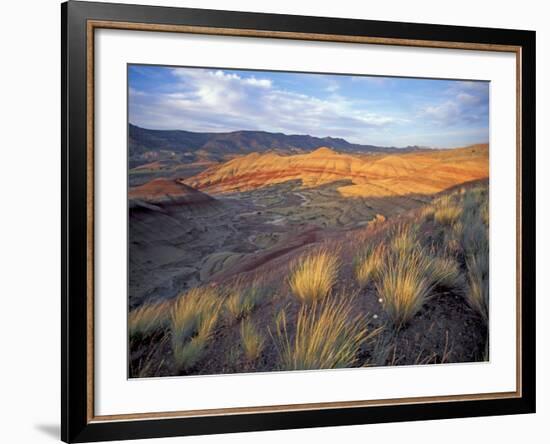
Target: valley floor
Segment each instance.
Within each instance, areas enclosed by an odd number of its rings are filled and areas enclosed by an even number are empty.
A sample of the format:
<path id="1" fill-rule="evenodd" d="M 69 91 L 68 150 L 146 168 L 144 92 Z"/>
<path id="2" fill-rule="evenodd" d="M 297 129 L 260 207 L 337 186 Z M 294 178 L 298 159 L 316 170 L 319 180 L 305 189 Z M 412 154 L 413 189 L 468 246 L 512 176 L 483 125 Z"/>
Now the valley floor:
<path id="1" fill-rule="evenodd" d="M 298 180 L 240 193 L 227 193 L 215 196 L 217 201 L 200 205 L 189 205 L 172 208 L 166 213 L 132 211 L 130 230 L 130 304 L 133 308 L 147 300 L 172 297 L 184 289 L 209 282 L 213 279 L 227 277 L 235 273 L 229 270 L 237 263 L 253 264 L 265 260 L 266 256 L 273 257 L 307 243 L 315 242 L 319 239 L 340 235 L 344 231 L 364 226 L 377 218 L 394 216 L 430 201 L 428 196 L 399 196 L 380 198 L 345 198 L 337 190 L 348 181 L 334 182 L 320 187 L 304 188 Z"/>

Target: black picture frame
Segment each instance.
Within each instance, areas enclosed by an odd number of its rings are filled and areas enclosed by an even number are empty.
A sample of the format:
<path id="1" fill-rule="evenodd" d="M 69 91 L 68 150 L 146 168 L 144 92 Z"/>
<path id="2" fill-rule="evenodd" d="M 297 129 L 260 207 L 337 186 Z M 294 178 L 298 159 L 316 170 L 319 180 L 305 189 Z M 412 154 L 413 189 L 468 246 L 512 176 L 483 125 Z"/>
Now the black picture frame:
<path id="1" fill-rule="evenodd" d="M 314 17 L 115 4 L 69 1 L 61 5 L 62 139 L 62 276 L 62 312 L 61 439 L 66 442 L 83 442 L 300 428 L 528 413 L 535 412 L 535 102 L 535 31 L 528 31 Z M 395 404 L 358 407 L 341 407 L 291 411 L 240 413 L 226 415 L 98 421 L 90 417 L 89 376 L 93 370 L 88 359 L 90 335 L 93 330 L 93 319 L 87 299 L 89 288 L 89 183 L 87 179 L 90 166 L 87 151 L 90 135 L 88 130 L 87 79 L 90 74 L 87 63 L 87 25 L 90 20 L 169 25 L 174 25 L 326 35 L 441 42 L 457 42 L 490 45 L 512 45 L 520 48 L 521 106 L 520 166 L 521 245 L 519 263 L 521 267 L 521 328 L 519 332 L 521 352 L 521 395 L 511 398 Z"/>

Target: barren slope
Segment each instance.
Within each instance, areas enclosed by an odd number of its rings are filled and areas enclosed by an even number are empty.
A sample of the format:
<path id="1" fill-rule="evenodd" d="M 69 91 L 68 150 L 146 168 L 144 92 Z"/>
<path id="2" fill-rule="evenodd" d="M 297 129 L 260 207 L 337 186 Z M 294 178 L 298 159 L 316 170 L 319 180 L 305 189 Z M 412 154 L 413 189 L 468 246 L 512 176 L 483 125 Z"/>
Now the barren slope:
<path id="1" fill-rule="evenodd" d="M 130 189 L 128 195 L 131 202 L 143 202 L 155 205 L 177 205 L 206 203 L 212 201 L 212 198 L 206 194 L 196 190 L 189 186 L 177 180 L 161 178 L 158 178 L 146 183 L 146 184 L 136 187 Z"/>

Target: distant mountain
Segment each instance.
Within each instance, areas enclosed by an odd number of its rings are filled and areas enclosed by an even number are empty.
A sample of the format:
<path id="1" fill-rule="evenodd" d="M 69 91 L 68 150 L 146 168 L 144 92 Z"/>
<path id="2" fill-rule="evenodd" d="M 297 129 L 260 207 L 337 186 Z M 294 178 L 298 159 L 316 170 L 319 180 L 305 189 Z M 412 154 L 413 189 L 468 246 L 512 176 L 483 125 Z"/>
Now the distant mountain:
<path id="1" fill-rule="evenodd" d="M 273 151 L 282 154 L 295 154 L 311 152 L 320 147 L 328 147 L 341 152 L 356 153 L 369 153 L 405 151 L 411 151 L 423 149 L 419 147 L 410 147 L 402 148 L 355 144 L 350 143 L 343 139 L 330 137 L 320 138 L 307 135 L 290 135 L 260 131 L 239 131 L 224 133 L 200 133 L 181 130 L 154 130 L 146 129 L 130 124 L 129 129 L 129 153 L 131 167 L 158 160 L 173 158 L 180 161 L 191 162 L 208 160 L 213 161 L 227 160 L 238 155 L 248 154 L 254 152 L 262 153 Z"/>

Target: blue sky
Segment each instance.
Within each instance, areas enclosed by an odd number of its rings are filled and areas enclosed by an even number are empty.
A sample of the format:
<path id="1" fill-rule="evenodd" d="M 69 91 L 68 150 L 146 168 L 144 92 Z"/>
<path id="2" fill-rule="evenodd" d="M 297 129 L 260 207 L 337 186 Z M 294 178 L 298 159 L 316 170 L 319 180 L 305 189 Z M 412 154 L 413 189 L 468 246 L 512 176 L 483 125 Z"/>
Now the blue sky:
<path id="1" fill-rule="evenodd" d="M 489 82 L 483 82 L 362 76 L 312 74 L 218 69 L 182 68 L 139 65 L 130 65 L 128 69 L 129 89 L 129 122 L 148 129 L 178 129 L 201 132 L 221 132 L 241 130 L 259 130 L 289 134 L 307 134 L 320 137 L 330 136 L 344 138 L 350 142 L 387 146 L 418 145 L 436 147 L 455 147 L 489 142 Z"/>

